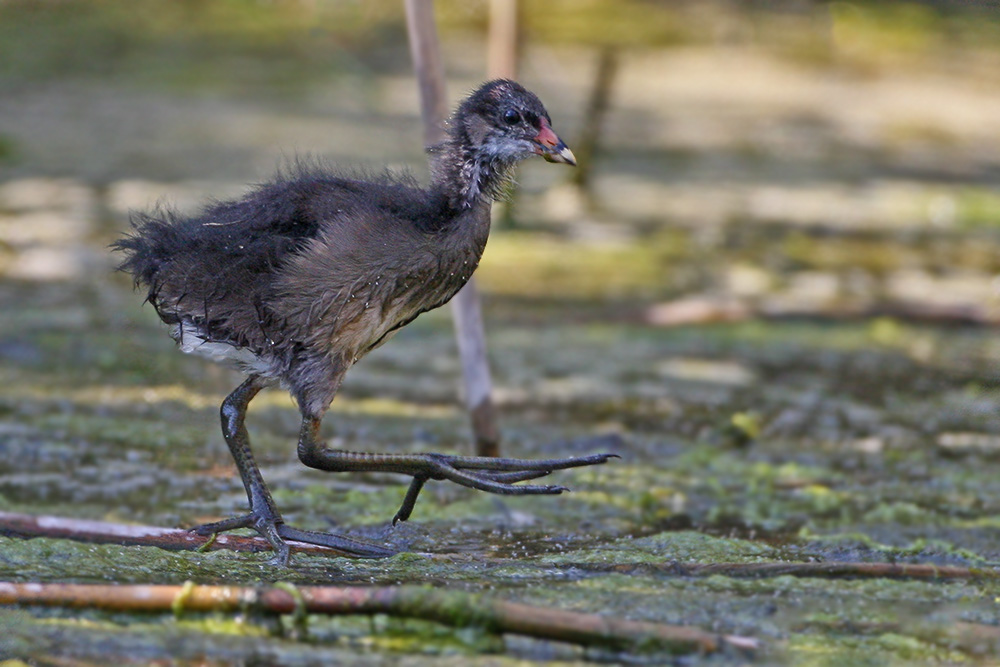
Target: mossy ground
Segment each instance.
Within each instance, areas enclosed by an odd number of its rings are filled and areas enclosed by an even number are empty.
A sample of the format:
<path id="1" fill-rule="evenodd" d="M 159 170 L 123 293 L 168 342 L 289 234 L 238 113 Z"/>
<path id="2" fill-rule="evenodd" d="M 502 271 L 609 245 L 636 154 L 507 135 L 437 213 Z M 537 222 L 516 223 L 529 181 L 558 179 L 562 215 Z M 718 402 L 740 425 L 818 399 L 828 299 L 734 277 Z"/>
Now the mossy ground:
<path id="1" fill-rule="evenodd" d="M 440 483 L 429 484 L 410 522 L 390 526 L 407 481 L 391 475 L 327 475 L 307 470 L 294 457 L 299 414 L 285 393 L 267 390 L 252 405 L 248 426 L 259 461 L 288 522 L 303 528 L 350 532 L 404 551 L 381 562 L 297 555 L 290 568 L 271 568 L 268 554 L 199 553 L 0 537 L 0 581 L 162 583 L 424 584 L 461 589 L 510 600 L 757 637 L 761 663 L 824 665 L 989 663 L 1000 649 L 1000 584 L 990 574 L 1000 562 L 1000 346 L 989 328 L 847 317 L 860 306 L 921 302 L 990 314 L 999 264 L 996 125 L 966 121 L 993 117 L 997 24 L 899 3 L 865 10 L 837 2 L 821 17 L 692 3 L 641 31 L 649 49 L 626 60 L 588 208 L 549 165 L 526 165 L 515 206 L 520 227 L 496 232 L 479 271 L 506 455 L 543 458 L 611 450 L 623 457 L 600 467 L 557 474 L 574 492 L 559 497 L 499 498 Z M 126 227 L 125 210 L 168 196 L 183 206 L 264 177 L 282 152 L 305 147 L 351 161 L 420 163 L 419 131 L 407 79 L 398 11 L 386 9 L 310 32 L 323 13 L 266 21 L 271 4 L 258 4 L 220 33 L 218 17 L 173 5 L 146 42 L 140 18 L 85 2 L 40 15 L 26 3 L 9 3 L 0 79 L 22 92 L 0 116 L 0 192 L 0 510 L 184 527 L 244 511 L 246 499 L 218 428 L 218 404 L 239 378 L 178 353 L 151 311 L 113 269 L 105 246 Z M 134 615 L 31 608 L 0 610 L 0 657 L 49 664 L 203 664 L 514 664 L 519 660 L 660 662 L 664 656 L 624 656 L 391 618 L 310 618 L 308 638 L 297 637 L 291 622 L 243 615 Z M 468 451 L 468 426 L 457 397 L 458 367 L 447 310 L 423 316 L 352 370 L 323 427 L 332 445 L 360 451 Z M 832 562 L 914 563 L 981 568 L 981 580 L 686 576 L 677 565 Z M 631 6 L 611 29 L 588 34 L 581 10 L 548 38 L 569 84 L 537 77 L 551 91 L 553 117 L 570 142 L 588 80 L 578 44 L 613 42 L 634 12 Z M 691 295 L 764 307 L 807 306 L 822 316 L 661 327 L 650 314 L 656 304 Z M 446 36 L 461 45 L 482 18 L 445 3 Z M 475 65 L 460 60 L 452 75 L 463 83 L 480 77 Z M 744 663 L 749 656 L 724 653 L 705 662 Z M 43 42 L 45 20 L 56 34 L 85 36 Z M 229 17 L 238 3 L 218 3 L 213 10 Z M 961 99 L 961 111 L 928 100 Z M 731 77 L 734 53 L 746 77 Z"/>

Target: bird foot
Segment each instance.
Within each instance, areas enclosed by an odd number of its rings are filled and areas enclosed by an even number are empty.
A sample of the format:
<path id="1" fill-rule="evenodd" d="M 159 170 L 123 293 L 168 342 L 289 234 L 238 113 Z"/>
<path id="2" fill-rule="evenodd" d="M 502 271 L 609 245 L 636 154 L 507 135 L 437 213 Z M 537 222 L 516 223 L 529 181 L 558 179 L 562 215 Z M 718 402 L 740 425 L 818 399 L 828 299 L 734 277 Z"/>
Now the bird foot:
<path id="1" fill-rule="evenodd" d="M 395 555 L 396 551 L 370 542 L 331 533 L 300 530 L 284 524 L 281 520 L 263 513 L 259 515 L 251 513 L 208 524 L 203 524 L 190 529 L 194 533 L 207 536 L 239 528 L 252 528 L 268 541 L 275 553 L 269 564 L 285 567 L 289 563 L 290 549 L 286 539 L 330 548 L 358 558 L 383 558 Z"/>
<path id="2" fill-rule="evenodd" d="M 452 456 L 437 454 L 420 455 L 420 471 L 409 471 L 413 479 L 401 506 L 393 518 L 393 524 L 409 519 L 421 489 L 429 479 L 448 480 L 467 487 L 502 495 L 554 495 L 569 491 L 568 487 L 557 485 L 518 485 L 517 482 L 543 477 L 557 470 L 605 463 L 612 458 L 621 458 L 615 454 L 604 453 L 577 458 L 538 460 L 483 457 Z"/>

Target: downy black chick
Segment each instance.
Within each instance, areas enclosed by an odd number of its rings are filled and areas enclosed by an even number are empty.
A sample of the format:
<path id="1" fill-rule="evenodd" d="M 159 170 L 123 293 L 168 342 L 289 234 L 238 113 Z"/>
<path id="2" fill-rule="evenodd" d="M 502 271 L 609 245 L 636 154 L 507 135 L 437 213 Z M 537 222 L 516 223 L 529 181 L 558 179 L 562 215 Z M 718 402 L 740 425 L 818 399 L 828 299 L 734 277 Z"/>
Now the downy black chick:
<path id="1" fill-rule="evenodd" d="M 432 181 L 425 190 L 406 178 L 386 176 L 370 180 L 349 178 L 316 166 L 298 166 L 237 200 L 213 204 L 192 218 L 162 211 L 132 215 L 132 232 L 113 246 L 126 256 L 119 268 L 132 274 L 182 350 L 239 367 L 249 377 L 225 399 L 221 408 L 222 428 L 249 497 L 250 513 L 193 529 L 204 535 L 242 527 L 253 527 L 273 545 L 276 563 L 288 563 L 288 539 L 323 545 L 367 557 L 390 556 L 390 549 L 339 535 L 298 530 L 285 524 L 252 456 L 244 419 L 248 404 L 261 389 L 276 382 L 293 394 L 302 416 L 297 455 L 306 466 L 328 471 L 380 471 L 409 475 L 414 478 L 394 521 L 408 519 L 423 484 L 430 479 L 449 480 L 469 487 L 500 494 L 559 494 L 563 486 L 516 484 L 560 469 L 606 462 L 612 454 L 552 460 L 526 460 L 422 454 L 371 454 L 329 449 L 318 438 L 319 426 L 349 367 L 414 318 L 449 301 L 470 278 L 480 259 L 489 233 L 491 204 L 515 163 L 536 154 L 552 162 L 576 164 L 572 153 L 551 129 L 549 115 L 537 97 L 512 80 L 497 80 L 483 85 L 460 105 L 448 124 L 448 140 L 432 150 Z"/>

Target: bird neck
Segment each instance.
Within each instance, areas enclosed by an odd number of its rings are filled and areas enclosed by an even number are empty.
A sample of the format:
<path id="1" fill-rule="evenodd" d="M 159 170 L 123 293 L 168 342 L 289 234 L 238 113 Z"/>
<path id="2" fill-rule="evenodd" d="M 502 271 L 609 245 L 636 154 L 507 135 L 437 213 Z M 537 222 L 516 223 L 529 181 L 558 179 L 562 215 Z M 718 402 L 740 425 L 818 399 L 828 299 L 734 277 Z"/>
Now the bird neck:
<path id="1" fill-rule="evenodd" d="M 497 199 L 502 192 L 504 184 L 509 180 L 511 163 L 498 157 L 485 146 L 473 146 L 467 137 L 451 137 L 442 144 L 431 149 L 432 188 L 444 195 L 451 206 L 459 210 L 473 209 Z"/>

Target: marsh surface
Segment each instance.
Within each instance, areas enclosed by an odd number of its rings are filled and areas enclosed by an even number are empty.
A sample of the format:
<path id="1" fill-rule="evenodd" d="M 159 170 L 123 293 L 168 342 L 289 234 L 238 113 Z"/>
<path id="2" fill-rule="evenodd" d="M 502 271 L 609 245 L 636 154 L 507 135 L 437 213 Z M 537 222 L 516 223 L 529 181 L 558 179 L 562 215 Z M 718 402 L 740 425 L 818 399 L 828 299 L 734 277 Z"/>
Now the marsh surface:
<path id="1" fill-rule="evenodd" d="M 1000 136 L 996 129 L 996 51 L 967 47 L 962 75 L 895 42 L 823 62 L 745 42 L 706 45 L 693 39 L 681 47 L 626 52 L 589 204 L 548 164 L 521 170 L 515 229 L 500 224 L 479 271 L 506 455 L 542 458 L 609 450 L 623 457 L 605 466 L 557 475 L 574 492 L 560 497 L 498 498 L 441 483 L 429 485 L 409 523 L 389 524 L 408 481 L 391 475 L 327 475 L 305 469 L 294 457 L 299 414 L 285 393 L 270 390 L 254 401 L 248 423 L 258 458 L 287 521 L 303 528 L 344 531 L 389 544 L 406 553 L 380 562 L 298 555 L 288 569 L 270 569 L 267 554 L 197 553 L 0 538 L 0 580 L 28 582 L 384 584 L 419 583 L 483 592 L 503 599 L 757 637 L 763 662 L 850 664 L 985 662 L 1000 649 L 997 567 L 1000 561 L 1000 338 L 981 322 L 994 322 L 1000 254 Z M 416 94 L 390 36 L 357 47 L 369 55 L 326 74 L 316 64 L 289 78 L 287 60 L 227 62 L 234 77 L 163 61 L 124 41 L 118 67 L 56 75 L 14 70 L 4 80 L 18 91 L 0 111 L 0 508 L 8 511 L 185 527 L 243 511 L 247 501 L 218 428 L 217 406 L 239 378 L 176 352 L 163 327 L 114 267 L 105 247 L 127 227 L 126 211 L 165 198 L 189 210 L 207 195 L 226 196 L 267 175 L 282 156 L 306 149 L 351 164 L 408 164 L 421 174 Z M 0 609 L 0 657 L 90 663 L 112 654 L 124 662 L 158 662 L 502 664 L 520 659 L 581 661 L 625 659 L 564 646 L 388 619 L 311 619 L 311 641 L 294 641 L 264 619 L 190 615 L 185 617 Z M 365 451 L 468 451 L 468 426 L 457 399 L 459 371 L 447 308 L 422 317 L 352 370 L 323 427 L 332 445 Z M 960 581 L 869 578 L 690 576 L 684 564 L 844 562 L 943 564 L 982 569 L 982 578 Z M 556 126 L 572 145 L 593 58 L 585 47 L 556 44 L 526 51 L 526 81 L 549 104 Z M 664 326 L 665 305 L 689 298 L 744 308 L 736 321 Z M 885 27 L 858 16 L 835 17 L 843 39 Z M 455 59 L 456 93 L 478 79 L 478 63 Z M 451 44 L 467 43 L 455 17 Z"/>

